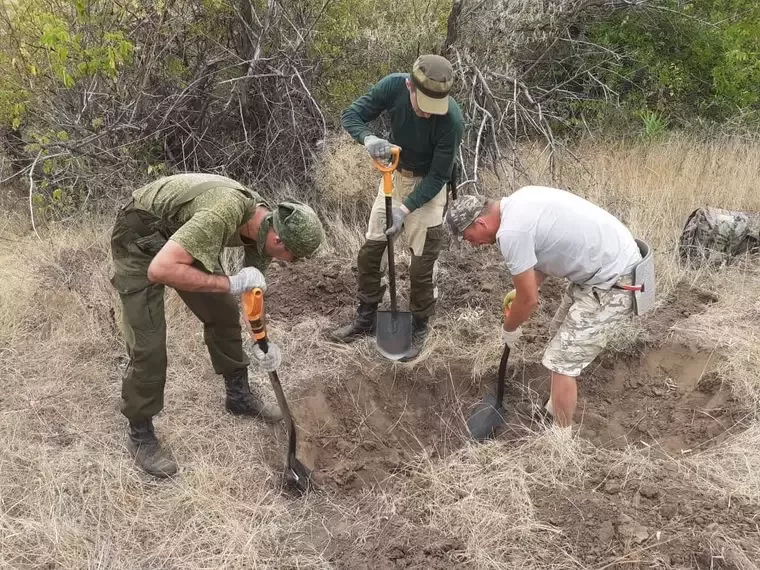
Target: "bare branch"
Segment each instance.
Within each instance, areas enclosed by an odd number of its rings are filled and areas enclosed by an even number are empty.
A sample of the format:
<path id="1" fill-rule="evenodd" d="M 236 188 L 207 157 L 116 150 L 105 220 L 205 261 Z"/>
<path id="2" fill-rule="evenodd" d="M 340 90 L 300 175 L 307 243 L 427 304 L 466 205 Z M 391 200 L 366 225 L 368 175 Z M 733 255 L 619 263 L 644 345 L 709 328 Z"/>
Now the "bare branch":
<path id="1" fill-rule="evenodd" d="M 29 190 L 28 199 L 29 209 L 32 227 L 35 234 L 38 240 L 42 241 L 40 236 L 36 228 L 34 216 L 33 198 L 34 186 L 34 180 L 33 176 L 36 165 L 43 151 L 40 149 L 29 170 Z"/>

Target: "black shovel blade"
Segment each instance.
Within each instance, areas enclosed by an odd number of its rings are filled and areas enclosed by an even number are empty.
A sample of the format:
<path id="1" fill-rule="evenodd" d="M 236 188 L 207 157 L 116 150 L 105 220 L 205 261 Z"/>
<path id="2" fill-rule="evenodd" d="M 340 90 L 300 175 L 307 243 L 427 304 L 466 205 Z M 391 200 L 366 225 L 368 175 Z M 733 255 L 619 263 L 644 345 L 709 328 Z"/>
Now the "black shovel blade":
<path id="1" fill-rule="evenodd" d="M 481 442 L 490 437 L 496 429 L 504 423 L 503 408 L 494 395 L 488 394 L 478 405 L 475 411 L 468 420 L 467 424 L 468 430 L 472 438 Z"/>
<path id="2" fill-rule="evenodd" d="M 285 473 L 285 479 L 287 483 L 293 486 L 299 491 L 303 493 L 315 489 L 313 481 L 311 477 L 311 470 L 293 456 L 289 458 Z"/>
<path id="3" fill-rule="evenodd" d="M 398 360 L 406 356 L 409 352 L 412 346 L 412 314 L 409 312 L 378 311 L 376 325 L 376 345 L 378 350 L 382 355 L 391 360 Z"/>

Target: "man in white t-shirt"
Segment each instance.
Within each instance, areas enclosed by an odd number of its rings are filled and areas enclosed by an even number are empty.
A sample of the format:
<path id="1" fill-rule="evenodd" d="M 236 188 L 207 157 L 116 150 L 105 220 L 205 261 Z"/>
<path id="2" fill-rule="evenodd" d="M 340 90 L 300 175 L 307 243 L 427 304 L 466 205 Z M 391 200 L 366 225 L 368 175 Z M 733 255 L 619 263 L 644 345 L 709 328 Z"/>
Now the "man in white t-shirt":
<path id="1" fill-rule="evenodd" d="M 561 427 L 571 425 L 577 401 L 577 378 L 605 347 L 610 333 L 634 312 L 633 293 L 618 287 L 632 283 L 632 270 L 642 259 L 637 243 L 630 232 L 618 219 L 599 207 L 567 191 L 539 186 L 527 186 L 498 201 L 470 195 L 461 197 L 451 205 L 446 216 L 446 224 L 451 233 L 475 245 L 498 244 L 510 272 L 515 289 L 506 295 L 504 305 L 505 313 L 502 335 L 503 341 L 511 347 L 521 336 L 521 326 L 537 308 L 539 287 L 547 276 L 567 279 L 570 283 L 551 325 L 558 330 L 547 347 L 542 362 L 552 373 L 551 393 L 547 408 Z"/>

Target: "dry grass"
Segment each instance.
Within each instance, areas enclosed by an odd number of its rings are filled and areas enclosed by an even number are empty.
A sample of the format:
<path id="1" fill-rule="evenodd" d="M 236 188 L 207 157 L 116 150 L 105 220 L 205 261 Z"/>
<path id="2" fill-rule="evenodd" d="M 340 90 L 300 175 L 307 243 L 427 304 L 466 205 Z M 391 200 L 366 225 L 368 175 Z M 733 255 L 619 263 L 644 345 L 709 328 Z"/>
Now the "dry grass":
<path id="1" fill-rule="evenodd" d="M 760 504 L 760 433 L 756 424 L 717 447 L 688 458 L 667 458 L 638 448 L 606 452 L 569 433 L 556 430 L 526 435 L 523 441 L 467 446 L 443 459 L 420 456 L 409 477 L 397 476 L 392 488 L 351 495 L 333 492 L 297 500 L 279 493 L 277 480 L 283 441 L 281 432 L 222 413 L 222 382 L 211 373 L 199 325 L 171 291 L 167 296 L 170 364 L 165 413 L 157 419 L 157 429 L 179 458 L 184 471 L 172 481 L 156 482 L 135 471 L 123 446 L 123 420 L 118 411 L 119 381 L 125 358 L 118 330 L 119 307 L 109 283 L 108 233 L 111 220 L 100 219 L 75 227 L 44 227 L 42 244 L 14 217 L 2 219 L 0 315 L 0 557 L 0 567 L 137 568 L 343 567 L 334 545 L 350 543 L 357 553 L 383 536 L 388 520 L 399 520 L 402 528 L 431 530 L 463 541 L 458 563 L 475 568 L 582 568 L 589 564 L 572 545 L 578 540 L 541 517 L 546 501 L 579 493 L 593 505 L 594 475 L 620 472 L 623 482 L 656 477 L 675 493 Z M 661 303 L 683 280 L 714 291 L 720 299 L 705 312 L 678 323 L 671 333 L 720 353 L 721 375 L 751 415 L 760 412 L 760 355 L 757 348 L 760 280 L 749 264 L 716 272 L 687 271 L 676 264 L 675 247 L 682 222 L 692 209 L 706 205 L 760 211 L 755 173 L 760 165 L 760 146 L 731 140 L 702 143 L 676 139 L 650 147 L 586 146 L 574 150 L 582 163 L 564 162 L 558 183 L 610 209 L 655 246 Z M 376 175 L 366 166 L 359 147 L 342 141 L 321 165 L 323 209 L 329 221 L 331 242 L 322 255 L 352 263 L 362 240 L 364 220 L 376 188 Z M 331 319 L 318 316 L 293 322 L 278 319 L 270 324 L 286 353 L 282 374 L 292 395 L 318 389 L 318 382 L 338 385 L 347 373 L 377 360 L 367 343 L 342 348 L 325 343 L 318 335 Z M 406 374 L 441 371 L 453 363 L 466 363 L 476 380 L 494 366 L 500 347 L 496 333 L 498 314 L 464 305 L 439 316 L 424 356 L 415 363 L 396 366 Z M 735 568 L 756 568 L 759 543 L 737 538 L 732 528 L 717 525 L 705 549 L 730 559 Z M 526 148 L 531 183 L 549 184 L 545 162 L 539 153 Z M 637 549 L 604 563 L 655 563 L 648 550 Z M 441 294 L 468 277 L 442 264 Z M 487 178 L 482 190 L 494 195 L 511 191 Z M 619 342 L 622 348 L 642 334 L 634 323 Z M 541 348 L 524 347 L 517 357 L 535 361 Z M 456 255 L 469 255 L 466 245 Z M 659 567 L 678 567 L 665 561 Z"/>

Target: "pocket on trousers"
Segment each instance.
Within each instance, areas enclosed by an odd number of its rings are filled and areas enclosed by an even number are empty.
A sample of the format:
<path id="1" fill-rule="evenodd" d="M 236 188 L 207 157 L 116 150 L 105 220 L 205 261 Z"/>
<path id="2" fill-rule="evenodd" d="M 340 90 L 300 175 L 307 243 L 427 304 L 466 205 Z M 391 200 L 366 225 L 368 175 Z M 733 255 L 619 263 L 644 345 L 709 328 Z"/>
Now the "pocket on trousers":
<path id="1" fill-rule="evenodd" d="M 133 290 L 127 289 L 123 290 L 117 287 L 122 303 L 124 321 L 129 327 L 135 330 L 142 330 L 147 331 L 155 329 L 157 324 L 155 320 L 152 308 L 149 302 L 149 288 L 144 288 Z M 120 281 L 117 277 L 115 281 Z"/>
<path id="2" fill-rule="evenodd" d="M 167 242 L 167 240 L 160 232 L 153 232 L 151 234 L 137 238 L 133 242 L 135 246 L 143 252 L 149 255 L 154 256 L 160 251 Z"/>

